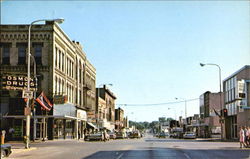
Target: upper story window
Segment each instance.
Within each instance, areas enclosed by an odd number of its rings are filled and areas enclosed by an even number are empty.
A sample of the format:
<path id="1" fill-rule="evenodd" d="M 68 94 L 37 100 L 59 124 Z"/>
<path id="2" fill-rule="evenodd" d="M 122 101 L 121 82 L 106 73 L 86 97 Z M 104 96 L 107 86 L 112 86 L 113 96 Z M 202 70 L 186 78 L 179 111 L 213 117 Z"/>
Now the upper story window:
<path id="1" fill-rule="evenodd" d="M 59 59 L 58 57 L 59 65 L 59 69 L 61 69 L 61 51 L 59 49 Z"/>
<path id="2" fill-rule="evenodd" d="M 27 44 L 25 43 L 17 43 L 18 53 L 18 64 L 25 64 L 26 62 L 26 54 Z"/>
<path id="3" fill-rule="evenodd" d="M 6 44 L 1 44 L 2 48 L 2 64 L 10 64 L 10 50 L 11 44 L 9 43 L 4 43 Z"/>
<path id="4" fill-rule="evenodd" d="M 42 50 L 43 44 L 41 43 L 34 43 L 33 46 L 34 50 L 34 54 L 36 62 L 37 65 L 41 65 L 42 63 Z"/>
<path id="5" fill-rule="evenodd" d="M 58 58 L 57 60 L 58 54 L 58 48 L 56 46 L 55 51 L 55 59 L 54 57 L 55 61 L 54 60 L 55 64 L 56 69 L 57 67 Z"/>

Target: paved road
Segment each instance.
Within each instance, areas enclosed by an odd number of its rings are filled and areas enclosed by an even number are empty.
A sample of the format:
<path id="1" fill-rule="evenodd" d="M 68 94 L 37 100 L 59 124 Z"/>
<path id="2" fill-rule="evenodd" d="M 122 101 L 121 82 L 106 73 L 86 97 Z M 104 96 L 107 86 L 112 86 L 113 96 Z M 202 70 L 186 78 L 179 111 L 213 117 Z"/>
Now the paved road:
<path id="1" fill-rule="evenodd" d="M 238 143 L 232 142 L 209 142 L 193 140 L 165 139 L 161 139 L 155 138 L 149 135 L 141 139 L 113 140 L 106 142 L 88 142 L 67 140 L 65 141 L 48 141 L 45 143 L 35 143 L 31 145 L 36 148 L 31 151 L 27 151 L 13 154 L 8 158 L 23 159 L 90 159 L 177 159 L 244 159 L 250 159 L 250 149 L 240 149 Z"/>

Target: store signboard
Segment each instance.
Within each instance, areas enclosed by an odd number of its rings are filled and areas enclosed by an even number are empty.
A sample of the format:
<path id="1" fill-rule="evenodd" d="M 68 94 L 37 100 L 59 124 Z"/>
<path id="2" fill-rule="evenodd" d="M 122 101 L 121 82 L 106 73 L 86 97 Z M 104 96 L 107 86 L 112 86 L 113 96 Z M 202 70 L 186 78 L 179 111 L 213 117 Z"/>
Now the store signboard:
<path id="1" fill-rule="evenodd" d="M 11 90 L 26 90 L 26 88 L 27 90 L 28 80 L 27 76 L 23 75 L 19 75 L 21 74 L 17 75 L 3 75 L 1 79 L 1 83 L 2 89 Z M 35 81 L 32 77 L 30 80 L 30 89 L 31 91 L 35 91 L 36 89 Z"/>
<path id="2" fill-rule="evenodd" d="M 85 121 L 87 121 L 87 115 L 86 111 L 82 110 L 79 110 L 78 108 L 77 113 L 77 118 L 79 118 Z"/>
<path id="3" fill-rule="evenodd" d="M 67 103 L 68 96 L 64 95 L 54 95 L 53 102 L 55 104 L 63 104 Z"/>

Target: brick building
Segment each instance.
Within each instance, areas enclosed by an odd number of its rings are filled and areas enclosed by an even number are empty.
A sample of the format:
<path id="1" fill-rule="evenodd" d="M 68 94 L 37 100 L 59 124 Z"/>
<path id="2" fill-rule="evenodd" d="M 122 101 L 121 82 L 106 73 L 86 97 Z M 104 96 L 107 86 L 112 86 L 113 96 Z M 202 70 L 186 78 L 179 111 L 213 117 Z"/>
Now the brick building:
<path id="1" fill-rule="evenodd" d="M 63 138 L 77 138 L 80 131 L 80 138 L 86 126 L 87 116 L 87 112 L 95 111 L 95 84 L 96 72 L 94 67 L 88 60 L 79 42 L 72 41 L 56 23 L 47 21 L 45 24 L 33 25 L 31 31 L 31 54 L 34 58 L 36 62 L 36 74 L 38 79 L 36 97 L 43 91 L 50 101 L 54 103 L 52 110 L 48 111 L 41 110 L 40 104 L 36 104 L 35 109 L 35 119 L 33 111 L 31 122 L 31 136 L 37 139 L 46 138 L 50 139 Z M 24 80 L 19 82 L 26 82 L 27 74 L 27 62 L 26 55 L 28 39 L 28 25 L 1 25 L 1 41 L 0 58 L 1 88 L 0 93 L 1 97 L 0 101 L 1 107 L 1 129 L 7 129 L 12 127 L 16 130 L 13 139 L 21 139 L 25 134 L 25 120 L 24 111 L 25 103 L 22 97 L 22 91 L 27 86 L 23 85 L 15 86 L 16 78 L 23 77 Z M 31 72 L 32 82 L 34 82 L 34 67 L 32 57 L 31 59 Z M 15 77 L 9 82 L 11 86 L 6 87 L 6 77 Z"/>

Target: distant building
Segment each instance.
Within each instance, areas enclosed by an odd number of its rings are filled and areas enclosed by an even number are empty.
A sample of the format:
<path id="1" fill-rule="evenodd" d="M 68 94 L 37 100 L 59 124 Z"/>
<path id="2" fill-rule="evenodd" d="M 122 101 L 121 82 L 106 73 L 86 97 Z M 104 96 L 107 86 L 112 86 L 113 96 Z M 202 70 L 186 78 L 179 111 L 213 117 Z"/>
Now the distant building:
<path id="1" fill-rule="evenodd" d="M 96 88 L 96 107 L 95 112 L 96 116 L 96 120 L 95 124 L 100 126 L 101 127 L 105 127 L 106 129 L 113 130 L 115 129 L 115 104 L 116 96 L 108 89 L 106 85 L 102 85 L 104 86 L 101 88 Z M 105 105 L 104 103 L 105 101 Z"/>
<path id="2" fill-rule="evenodd" d="M 217 135 L 221 133 L 221 128 L 219 120 L 221 118 L 217 115 L 220 115 L 221 107 L 222 106 L 224 105 L 223 98 L 223 92 L 220 96 L 220 93 L 212 93 L 208 91 L 207 91 L 200 96 L 200 125 L 199 136 L 202 137 L 212 137 L 213 135 Z M 220 106 L 220 98 L 221 96 L 221 102 L 222 102 Z"/>
<path id="3" fill-rule="evenodd" d="M 54 105 L 50 111 L 46 111 L 42 110 L 40 105 L 36 103 L 35 109 L 36 119 L 32 115 L 31 124 L 31 137 L 38 139 L 46 138 L 51 139 L 58 139 L 75 138 L 83 136 L 83 132 L 86 126 L 87 116 L 87 112 L 95 111 L 95 84 L 96 72 L 94 66 L 88 61 L 80 43 L 71 40 L 57 24 L 52 22 L 47 21 L 46 24 L 33 25 L 31 29 L 31 54 L 34 58 L 36 62 L 36 72 L 38 80 L 37 85 L 36 98 L 42 91 Z M 26 57 L 28 38 L 28 29 L 29 25 L 1 25 L 0 61 L 1 87 L 0 94 L 1 116 L 1 128 L 7 129 L 12 126 L 15 130 L 14 139 L 22 139 L 25 134 L 25 123 L 24 108 L 26 103 L 22 97 L 22 92 L 27 86 L 27 61 Z M 31 57 L 31 87 L 34 92 L 36 84 L 35 82 L 33 59 Z"/>
<path id="4" fill-rule="evenodd" d="M 120 108 L 115 109 L 115 129 L 119 131 L 124 128 L 124 110 L 119 107 Z"/>
<path id="5" fill-rule="evenodd" d="M 228 111 L 228 115 L 225 119 L 226 134 L 226 138 L 231 139 L 238 138 L 239 131 L 239 127 L 242 126 L 250 126 L 250 73 L 250 65 L 246 65 L 228 77 L 223 81 L 223 91 L 225 95 L 225 107 Z"/>

